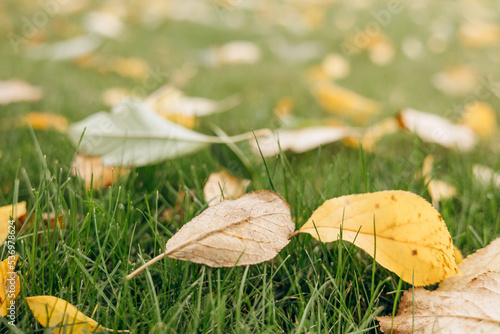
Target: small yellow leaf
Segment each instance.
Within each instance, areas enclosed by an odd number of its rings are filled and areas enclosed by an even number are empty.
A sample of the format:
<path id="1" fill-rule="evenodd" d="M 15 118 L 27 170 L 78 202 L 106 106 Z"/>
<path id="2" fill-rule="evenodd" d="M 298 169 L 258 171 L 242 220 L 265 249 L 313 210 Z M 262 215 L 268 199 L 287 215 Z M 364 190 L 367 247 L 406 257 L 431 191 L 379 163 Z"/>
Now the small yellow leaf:
<path id="1" fill-rule="evenodd" d="M 17 254 L 10 256 L 6 259 L 1 262 L 0 263 L 0 316 L 5 317 L 10 313 L 14 312 L 15 317 L 15 300 L 20 290 L 20 283 L 19 276 L 15 273 L 15 269 L 18 258 Z"/>
<path id="2" fill-rule="evenodd" d="M 336 85 L 330 84 L 317 84 L 313 90 L 313 93 L 322 107 L 328 111 L 336 115 L 349 117 L 358 123 L 363 123 L 380 112 L 380 106 L 378 102 L 362 96 L 354 92 Z"/>
<path id="3" fill-rule="evenodd" d="M 497 120 L 495 112 L 491 106 L 487 103 L 479 101 L 475 101 L 465 106 L 463 114 L 460 123 L 469 127 L 478 135 L 482 138 L 485 139 L 491 138 L 494 134 L 497 128 Z"/>
<path id="4" fill-rule="evenodd" d="M 46 112 L 31 112 L 24 116 L 21 120 L 21 124 L 25 126 L 30 125 L 35 129 L 46 130 L 52 128 L 64 134 L 68 126 L 68 122 L 67 118 L 61 115 L 54 114 Z"/>
<path id="5" fill-rule="evenodd" d="M 484 22 L 468 22 L 461 25 L 459 32 L 459 37 L 461 42 L 464 47 L 473 48 L 485 47 L 489 46 L 496 45 L 500 39 L 500 27 L 495 24 Z"/>
<path id="6" fill-rule="evenodd" d="M 9 230 L 15 232 L 15 225 L 10 223 L 11 216 L 14 220 L 26 214 L 26 202 L 22 201 L 24 202 L 17 203 L 15 206 L 11 205 L 0 207 L 0 245 L 2 245 L 9 235 Z"/>
<path id="7" fill-rule="evenodd" d="M 88 317 L 82 313 L 74 306 L 68 302 L 59 298 L 51 296 L 36 296 L 34 297 L 27 297 L 26 300 L 34 315 L 42 326 L 53 328 L 52 332 L 57 334 L 62 333 L 84 334 L 96 331 L 100 326 L 96 321 Z"/>
<path id="8" fill-rule="evenodd" d="M 433 284 L 451 276 L 461 274 L 455 262 L 452 240 L 445 224 L 439 213 L 426 200 L 408 191 L 391 190 L 372 193 L 344 196 L 328 200 L 314 212 L 310 218 L 300 229 L 300 233 L 309 233 L 315 238 L 324 242 L 332 242 L 338 240 L 342 234 L 342 240 L 353 243 L 374 257 L 376 243 L 376 261 L 384 267 L 394 272 L 406 282 L 410 283 L 414 282 L 415 286 L 423 286 Z"/>

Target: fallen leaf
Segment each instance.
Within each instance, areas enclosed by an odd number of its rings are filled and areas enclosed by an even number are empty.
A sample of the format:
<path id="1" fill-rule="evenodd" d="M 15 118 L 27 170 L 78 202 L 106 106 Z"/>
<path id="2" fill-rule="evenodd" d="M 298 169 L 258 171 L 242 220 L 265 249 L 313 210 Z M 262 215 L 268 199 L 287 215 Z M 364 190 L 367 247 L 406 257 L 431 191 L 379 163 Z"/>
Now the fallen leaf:
<path id="1" fill-rule="evenodd" d="M 427 113 L 413 109 L 407 108 L 401 111 L 398 116 L 398 120 L 402 126 L 419 137 L 426 142 L 436 143 L 447 148 L 457 149 L 466 152 L 472 150 L 478 141 L 477 135 L 467 126 L 459 124 L 455 124 L 448 120 L 438 115 Z"/>
<path id="2" fill-rule="evenodd" d="M 103 40 L 100 36 L 92 34 L 88 34 L 57 42 L 48 44 L 48 43 L 43 44 L 27 52 L 27 57 L 39 60 L 45 59 L 50 60 L 67 60 L 74 59 L 93 52 L 103 44 Z"/>
<path id="3" fill-rule="evenodd" d="M 83 180 L 87 189 L 93 188 L 94 189 L 99 189 L 107 187 L 117 182 L 118 178 L 128 173 L 129 169 L 124 167 L 111 167 L 102 165 L 99 157 L 84 156 L 80 154 L 77 154 L 73 163 L 71 170 L 72 174 L 76 176 L 77 175 Z"/>
<path id="4" fill-rule="evenodd" d="M 61 133 L 65 133 L 68 126 L 68 122 L 67 118 L 61 115 L 44 112 L 31 112 L 21 117 L 20 121 L 21 125 L 26 126 L 30 125 L 33 129 L 46 130 L 52 128 L 56 130 Z"/>
<path id="5" fill-rule="evenodd" d="M 432 80 L 435 87 L 445 93 L 452 95 L 465 95 L 473 92 L 477 85 L 479 78 L 477 72 L 471 68 L 467 66 L 457 66 L 448 68 L 441 72 L 435 75 Z"/>
<path id="6" fill-rule="evenodd" d="M 348 76 L 350 72 L 350 66 L 348 61 L 342 56 L 339 54 L 333 53 L 326 56 L 323 61 L 321 65 L 321 69 L 326 73 L 328 77 L 334 80 L 342 79 Z"/>
<path id="7" fill-rule="evenodd" d="M 496 272 L 500 280 L 500 237 L 490 243 L 487 247 L 477 250 L 475 253 L 468 256 L 458 266 L 464 276 L 460 277 L 451 277 L 446 279 L 439 284 L 438 291 L 458 291 L 463 290 L 468 283 L 474 280 L 478 276 L 490 272 Z"/>
<path id="8" fill-rule="evenodd" d="M 108 38 L 117 38 L 122 33 L 124 29 L 124 25 L 117 15 L 110 12 L 98 11 L 94 11 L 88 13 L 84 15 L 83 21 L 83 25 L 88 33 L 95 33 Z"/>
<path id="9" fill-rule="evenodd" d="M 134 57 L 127 58 L 119 57 L 114 57 L 106 62 L 104 65 L 100 66 L 100 70 L 108 70 L 116 73 L 124 77 L 135 79 L 142 79 L 146 78 L 149 74 L 149 67 L 148 63 L 144 60 L 140 58 Z"/>
<path id="10" fill-rule="evenodd" d="M 108 106 L 113 106 L 133 96 L 133 94 L 131 90 L 125 88 L 115 87 L 113 88 L 109 88 L 103 91 L 102 96 L 102 101 Z M 138 98 L 138 95 L 133 97 Z"/>
<path id="11" fill-rule="evenodd" d="M 17 102 L 21 102 L 25 101 L 30 102 L 37 101 L 41 99 L 43 95 L 41 88 L 33 86 L 22 80 L 15 79 L 7 81 L 0 81 L 0 105 L 12 103 Z"/>
<path id="12" fill-rule="evenodd" d="M 496 239 L 488 246 L 467 257 L 463 262 L 458 265 L 464 276 L 460 277 L 450 277 L 441 282 L 437 290 L 433 291 L 428 291 L 422 288 L 410 289 L 403 294 L 397 315 L 393 318 L 391 316 L 377 317 L 382 332 L 403 333 L 496 333 L 500 332 L 500 273 L 500 239 Z"/>
<path id="13" fill-rule="evenodd" d="M 51 328 L 53 333 L 63 333 L 70 332 L 74 334 L 79 334 L 92 333 L 99 329 L 103 329 L 96 321 L 88 317 L 82 313 L 74 306 L 68 302 L 59 298 L 51 296 L 37 296 L 25 298 L 29 307 L 40 324 L 47 328 Z"/>
<path id="14" fill-rule="evenodd" d="M 258 143 L 254 140 L 250 141 L 251 146 L 256 155 L 260 155 L 261 152 L 264 157 L 270 157 L 279 154 L 281 148 L 282 151 L 291 151 L 295 153 L 302 153 L 316 148 L 322 145 L 328 144 L 342 139 L 348 136 L 357 136 L 357 131 L 351 128 L 343 126 L 313 126 L 300 129 L 280 129 L 276 131 L 268 136 L 264 136 L 258 139 Z"/>
<path id="15" fill-rule="evenodd" d="M 15 317 L 16 308 L 15 305 L 15 300 L 20 291 L 20 281 L 19 276 L 15 273 L 15 269 L 18 258 L 17 254 L 11 255 L 0 263 L 0 316 L 5 317 L 10 313 Z"/>
<path id="16" fill-rule="evenodd" d="M 246 188 L 250 181 L 246 179 L 240 179 L 230 174 L 225 171 L 220 171 L 222 172 L 213 173 L 210 175 L 205 185 L 203 190 L 205 199 L 210 207 L 219 203 L 225 199 L 234 199 L 239 197 L 243 195 Z"/>
<path id="17" fill-rule="evenodd" d="M 294 100 L 291 96 L 287 96 L 282 98 L 276 103 L 276 104 L 274 108 L 274 115 L 281 119 L 290 115 L 295 103 L 294 104 Z"/>
<path id="18" fill-rule="evenodd" d="M 228 64 L 252 64 L 258 62 L 261 57 L 261 50 L 255 43 L 247 41 L 233 41 L 217 47 L 215 47 L 204 53 L 205 63 L 211 66 L 216 67 Z"/>
<path id="19" fill-rule="evenodd" d="M 431 196 L 432 204 L 436 210 L 439 208 L 439 204 L 440 200 L 444 200 L 454 198 L 457 194 L 457 189 L 453 186 L 446 182 L 438 179 L 432 178 L 432 172 L 434 161 L 434 155 L 429 155 L 424 159 L 422 171 L 422 175 L 427 186 L 428 191 L 430 196 Z"/>
<path id="20" fill-rule="evenodd" d="M 321 83 L 323 84 L 317 84 L 313 89 L 313 93 L 321 106 L 328 111 L 336 115 L 348 117 L 352 119 L 357 123 L 363 123 L 372 117 L 380 113 L 380 106 L 378 102 L 362 96 L 354 92 L 333 84 Z"/>
<path id="21" fill-rule="evenodd" d="M 454 245 L 454 250 L 455 258 L 457 265 L 463 262 L 463 255 L 461 251 L 455 246 Z"/>
<path id="22" fill-rule="evenodd" d="M 459 31 L 459 38 L 461 42 L 464 47 L 473 48 L 477 48 L 490 46 L 497 45 L 500 40 L 500 27 L 496 24 L 489 23 L 483 22 L 469 22 L 461 24 Z"/>
<path id="23" fill-rule="evenodd" d="M 492 137 L 495 133 L 497 129 L 497 120 L 495 112 L 492 107 L 488 103 L 480 101 L 476 101 L 466 105 L 463 112 L 462 117 L 459 123 L 467 126 L 473 130 L 477 135 L 483 139 L 487 139 Z"/>
<path id="24" fill-rule="evenodd" d="M 237 265 L 250 265 L 270 260 L 276 256 L 280 250 L 289 243 L 289 238 L 294 231 L 295 225 L 291 218 L 289 205 L 279 194 L 269 191 L 256 191 L 242 196 L 235 200 L 225 200 L 216 205 L 210 207 L 185 225 L 167 242 L 165 252 L 161 254 L 129 275 L 127 279 L 131 278 L 148 266 L 166 256 L 171 258 L 199 263 L 214 267 L 229 267 Z"/>
<path id="25" fill-rule="evenodd" d="M 219 101 L 198 97 L 186 97 L 183 92 L 171 85 L 167 85 L 160 88 L 145 99 L 144 103 L 161 115 L 167 118 L 171 116 L 200 117 L 222 112 L 233 108 L 239 104 L 239 98 L 236 96 L 231 96 L 223 100 Z"/>
<path id="26" fill-rule="evenodd" d="M 136 167 L 156 163 L 167 159 L 171 159 L 196 152 L 206 147 L 212 143 L 225 143 L 228 139 L 223 140 L 217 137 L 209 136 L 193 131 L 165 119 L 149 108 L 143 103 L 134 99 L 124 101 L 113 107 L 111 113 L 99 112 L 77 123 L 70 125 L 68 133 L 70 138 L 83 154 L 89 156 L 100 156 L 102 165 L 109 166 Z M 242 141 L 254 137 L 254 133 L 247 133 L 227 138 L 232 141 Z M 264 129 L 255 131 L 255 135 L 259 136 L 269 131 Z M 85 134 L 80 142 L 81 136 L 85 129 Z"/>
<path id="27" fill-rule="evenodd" d="M 350 242 L 364 250 L 373 257 L 376 251 L 375 260 L 382 266 L 394 272 L 406 282 L 410 283 L 414 282 L 415 286 L 423 286 L 433 284 L 451 276 L 460 274 L 455 262 L 453 246 L 450 235 L 444 222 L 439 213 L 426 201 L 417 195 L 404 191 L 395 190 L 344 196 L 328 200 L 315 211 L 309 219 L 300 229 L 300 233 L 308 233 L 322 242 L 332 242 L 341 239 Z"/>
<path id="28" fill-rule="evenodd" d="M 392 62 L 395 56 L 395 49 L 393 44 L 389 38 L 385 35 L 381 35 L 380 37 L 370 43 L 369 48 L 368 46 L 369 57 L 372 63 L 379 66 L 385 66 Z"/>
<path id="29" fill-rule="evenodd" d="M 495 187 L 500 188 L 500 173 L 495 172 L 491 169 L 488 167 L 481 165 L 475 164 L 473 167 L 473 174 L 475 179 L 484 186 L 488 186 L 492 184 Z"/>
<path id="30" fill-rule="evenodd" d="M 363 150 L 367 152 L 373 152 L 375 149 L 378 142 L 383 136 L 391 134 L 396 132 L 400 130 L 400 126 L 398 120 L 394 118 L 387 118 L 371 126 L 366 129 L 361 137 L 357 136 L 352 137 L 350 136 L 346 137 L 343 141 L 347 146 L 352 147 L 359 147 L 359 145 L 362 145 Z"/>
<path id="31" fill-rule="evenodd" d="M 0 207 L 0 245 L 2 245 L 9 235 L 9 231 L 15 230 L 15 224 L 11 225 L 10 221 L 11 217 L 15 220 L 22 216 L 26 214 L 26 202 L 22 201 L 14 205 L 9 205 Z"/>

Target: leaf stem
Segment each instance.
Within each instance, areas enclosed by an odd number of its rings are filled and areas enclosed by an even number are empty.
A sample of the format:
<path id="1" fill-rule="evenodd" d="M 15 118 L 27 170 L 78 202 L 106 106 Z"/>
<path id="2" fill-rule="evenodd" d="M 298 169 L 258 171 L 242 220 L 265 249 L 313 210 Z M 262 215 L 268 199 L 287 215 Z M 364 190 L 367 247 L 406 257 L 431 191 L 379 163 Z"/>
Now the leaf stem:
<path id="1" fill-rule="evenodd" d="M 130 274 L 126 276 L 126 279 L 129 280 L 138 274 L 143 270 L 148 267 L 162 259 L 166 256 L 166 253 L 162 253 L 141 266 L 142 267 L 140 267 Z"/>

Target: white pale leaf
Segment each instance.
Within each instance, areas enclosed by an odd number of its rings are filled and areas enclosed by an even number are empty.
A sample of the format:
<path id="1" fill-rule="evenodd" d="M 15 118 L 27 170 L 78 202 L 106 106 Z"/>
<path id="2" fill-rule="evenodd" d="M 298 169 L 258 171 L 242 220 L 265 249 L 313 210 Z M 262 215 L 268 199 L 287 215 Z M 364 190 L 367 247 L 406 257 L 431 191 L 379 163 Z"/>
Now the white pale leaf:
<path id="1" fill-rule="evenodd" d="M 138 101 L 130 99 L 116 105 L 110 113 L 100 112 L 70 126 L 69 134 L 74 144 L 77 145 L 85 128 L 85 134 L 79 148 L 86 155 L 102 157 L 102 164 L 110 166 L 141 166 L 192 153 L 203 148 L 209 143 L 217 141 L 217 137 L 210 137 L 183 127 L 165 119 Z"/>
<path id="2" fill-rule="evenodd" d="M 448 148 L 454 148 L 463 151 L 470 151 L 478 143 L 478 137 L 469 127 L 462 125 L 453 123 L 447 119 L 437 115 L 408 108 L 402 110 L 398 116 L 401 124 L 407 129 L 421 138 L 423 141 L 435 143 Z"/>
<path id="3" fill-rule="evenodd" d="M 29 51 L 27 55 L 30 58 L 44 60 L 42 59 L 51 60 L 64 60 L 73 59 L 95 51 L 103 43 L 103 39 L 97 35 L 89 34 L 54 43 L 47 43 L 40 46 L 35 49 Z"/>
<path id="4" fill-rule="evenodd" d="M 321 126 L 298 129 L 294 129 L 290 130 L 282 129 L 276 131 L 272 134 L 268 136 L 260 138 L 258 142 L 261 151 L 264 157 L 269 157 L 279 154 L 280 146 L 282 151 L 291 151 L 297 153 L 302 153 L 316 148 L 322 145 L 328 144 L 342 139 L 348 136 L 355 136 L 359 135 L 355 130 L 345 127 Z M 255 152 L 259 155 L 259 148 L 254 140 L 251 144 Z"/>

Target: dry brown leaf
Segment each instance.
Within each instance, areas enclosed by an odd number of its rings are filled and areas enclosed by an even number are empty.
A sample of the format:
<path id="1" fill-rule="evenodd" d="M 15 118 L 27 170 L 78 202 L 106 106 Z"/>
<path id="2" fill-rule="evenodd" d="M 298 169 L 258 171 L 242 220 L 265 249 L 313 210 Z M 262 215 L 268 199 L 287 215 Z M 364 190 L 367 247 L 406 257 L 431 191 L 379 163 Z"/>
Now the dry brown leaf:
<path id="1" fill-rule="evenodd" d="M 0 263 L 0 316 L 15 320 L 16 312 L 15 300 L 20 290 L 20 281 L 19 276 L 15 273 L 15 269 L 18 258 L 17 254 L 12 253 L 9 251 L 10 256 L 1 262 Z"/>
<path id="2" fill-rule="evenodd" d="M 488 139 L 492 137 L 495 133 L 497 129 L 497 120 L 495 112 L 492 107 L 488 103 L 480 101 L 475 101 L 465 106 L 462 117 L 460 123 L 467 126 L 473 130 L 477 135 L 483 139 Z"/>
<path id="3" fill-rule="evenodd" d="M 243 195 L 244 191 L 250 180 L 246 179 L 240 179 L 230 174 L 225 171 L 220 171 L 222 172 L 213 173 L 210 175 L 205 185 L 203 190 L 205 199 L 210 207 L 219 203 L 225 199 L 234 199 L 239 197 Z"/>
<path id="4" fill-rule="evenodd" d="M 321 106 L 326 110 L 336 115 L 347 117 L 358 123 L 363 123 L 372 117 L 380 113 L 380 106 L 378 102 L 367 98 L 347 89 L 338 86 L 333 84 L 322 83 L 316 85 L 313 89 L 313 93 Z"/>
<path id="5" fill-rule="evenodd" d="M 461 274 L 455 262 L 453 246 L 451 237 L 441 216 L 427 201 L 415 194 L 405 191 L 392 190 L 343 196 L 325 201 L 311 216 L 307 222 L 300 228 L 300 233 L 306 233 L 323 242 L 332 242 L 341 239 L 350 242 L 364 250 L 373 257 L 376 253 L 376 261 L 382 266 L 394 272 L 406 282 L 421 286 L 433 284 L 451 276 Z"/>
<path id="6" fill-rule="evenodd" d="M 316 148 L 320 146 L 334 142 L 349 136 L 354 136 L 358 135 L 357 131 L 349 127 L 335 126 L 317 126 L 298 129 L 289 129 L 291 130 L 281 129 L 277 130 L 269 136 L 263 136 L 258 139 L 258 146 L 255 140 L 251 140 L 251 146 L 256 155 L 260 156 L 260 152 L 265 157 L 270 157 L 279 154 L 281 148 L 282 151 L 291 151 L 297 153 L 302 153 Z"/>
<path id="7" fill-rule="evenodd" d="M 0 81 L 0 105 L 12 103 L 25 101 L 30 102 L 36 101 L 41 99 L 43 95 L 41 88 L 35 87 L 22 80 L 14 79 L 7 81 Z"/>
<path id="8" fill-rule="evenodd" d="M 61 115 L 44 112 L 31 112 L 26 115 L 22 117 L 20 121 L 21 125 L 25 126 L 30 125 L 34 129 L 47 130 L 51 128 L 55 129 L 59 132 L 63 133 L 67 130 L 68 124 L 67 118 Z"/>
<path id="9" fill-rule="evenodd" d="M 295 225 L 291 218 L 289 205 L 279 194 L 269 191 L 256 191 L 242 196 L 235 200 L 225 200 L 218 204 L 210 207 L 185 225 L 167 242 L 165 252 L 127 276 L 128 280 L 148 266 L 166 256 L 171 258 L 199 263 L 214 267 L 227 267 L 254 264 L 270 260 L 276 256 L 280 250 L 289 243 L 289 238 L 294 231 Z"/>
<path id="10" fill-rule="evenodd" d="M 367 128 L 364 133 L 361 137 L 346 137 L 343 142 L 350 147 L 357 147 L 361 144 L 364 151 L 370 152 L 374 151 L 378 142 L 383 136 L 397 132 L 401 129 L 398 120 L 394 118 L 387 118 Z"/>
<path id="11" fill-rule="evenodd" d="M 398 116 L 398 120 L 402 126 L 418 136 L 425 142 L 429 142 L 436 143 L 442 146 L 449 148 L 457 149 L 464 152 L 472 150 L 478 141 L 478 136 L 468 127 L 464 125 L 456 124 L 438 115 L 427 113 L 410 108 L 406 108 L 401 111 Z"/>
<path id="12" fill-rule="evenodd" d="M 491 184 L 495 187 L 500 188 L 500 173 L 497 173 L 488 167 L 477 164 L 473 166 L 473 174 L 475 179 L 484 186 L 488 186 Z"/>
<path id="13" fill-rule="evenodd" d="M 90 189 L 92 183 L 93 189 L 103 188 L 111 185 L 117 181 L 119 177 L 124 176 L 129 170 L 129 168 L 121 167 L 111 167 L 102 165 L 100 157 L 91 157 L 78 154 L 75 158 L 72 167 L 72 174 L 80 176 L 85 183 L 86 189 Z"/>
<path id="14" fill-rule="evenodd" d="M 438 289 L 440 291 L 458 291 L 463 289 L 467 283 L 472 281 L 475 277 L 488 272 L 497 272 L 500 276 L 500 237 L 490 243 L 487 247 L 477 250 L 476 253 L 470 255 L 460 263 L 459 267 L 464 276 L 462 277 L 451 277 L 441 282 Z"/>
<path id="15" fill-rule="evenodd" d="M 26 214 L 26 202 L 23 201 L 14 205 L 9 205 L 0 207 L 0 244 L 1 246 L 10 235 L 14 236 L 15 229 L 15 225 L 10 223 L 10 216 L 15 220 L 22 216 Z"/>
<path id="16" fill-rule="evenodd" d="M 414 292 L 410 289 L 404 293 L 400 303 L 398 312 L 393 320 L 391 316 L 377 317 L 382 332 L 393 333 L 418 333 L 422 334 L 433 333 L 482 333 L 487 334 L 500 332 L 500 273 L 500 239 L 497 239 L 485 248 L 466 258 L 459 266 L 464 275 L 463 277 L 451 277 L 441 282 L 437 290 L 433 291 L 428 291 L 422 288 L 416 288 Z"/>

